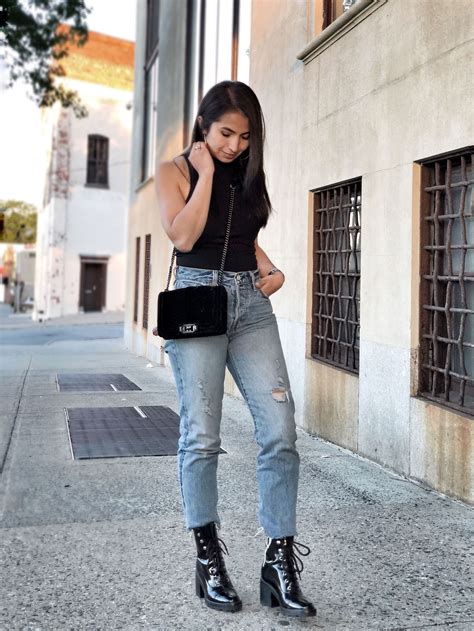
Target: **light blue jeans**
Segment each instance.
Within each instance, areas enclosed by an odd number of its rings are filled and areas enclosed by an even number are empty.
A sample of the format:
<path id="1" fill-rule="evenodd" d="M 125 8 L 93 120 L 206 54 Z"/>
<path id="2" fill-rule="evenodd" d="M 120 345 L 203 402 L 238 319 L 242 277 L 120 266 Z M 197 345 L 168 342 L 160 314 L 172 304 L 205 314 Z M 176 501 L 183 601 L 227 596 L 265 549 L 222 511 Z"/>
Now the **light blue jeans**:
<path id="1" fill-rule="evenodd" d="M 166 340 L 164 347 L 169 356 L 176 384 L 180 408 L 180 436 L 178 452 L 178 472 L 186 526 L 189 529 L 204 525 L 212 521 L 220 524 L 218 513 L 217 471 L 225 371 L 227 365 L 253 416 L 255 437 L 259 448 L 257 463 L 257 476 L 259 491 L 259 516 L 261 525 L 268 537 L 273 538 L 296 535 L 296 506 L 299 469 L 299 455 L 295 445 L 297 439 L 294 416 L 295 409 L 277 325 L 270 300 L 254 285 L 259 276 L 258 271 L 224 272 L 223 282 L 228 294 L 228 320 L 227 333 L 223 335 L 190 339 Z M 217 271 L 178 266 L 174 288 L 217 283 Z"/>

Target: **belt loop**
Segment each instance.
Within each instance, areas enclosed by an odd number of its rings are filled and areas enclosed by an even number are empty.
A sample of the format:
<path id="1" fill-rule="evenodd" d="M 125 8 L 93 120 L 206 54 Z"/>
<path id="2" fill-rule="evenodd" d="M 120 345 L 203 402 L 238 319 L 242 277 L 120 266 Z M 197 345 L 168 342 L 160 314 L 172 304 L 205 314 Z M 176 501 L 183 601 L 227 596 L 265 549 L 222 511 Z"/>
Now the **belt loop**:
<path id="1" fill-rule="evenodd" d="M 212 285 L 217 285 L 218 283 L 218 270 L 212 270 Z"/>

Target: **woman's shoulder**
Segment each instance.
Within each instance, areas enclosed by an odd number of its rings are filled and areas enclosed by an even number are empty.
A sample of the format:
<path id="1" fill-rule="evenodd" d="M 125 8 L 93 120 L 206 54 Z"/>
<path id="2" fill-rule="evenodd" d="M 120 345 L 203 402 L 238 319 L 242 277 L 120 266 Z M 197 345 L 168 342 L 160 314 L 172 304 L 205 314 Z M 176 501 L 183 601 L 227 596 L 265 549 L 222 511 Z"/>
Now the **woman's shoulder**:
<path id="1" fill-rule="evenodd" d="M 170 160 L 161 162 L 158 167 L 158 177 L 172 178 L 177 181 L 181 181 L 183 177 L 189 184 L 190 180 L 190 175 L 188 163 L 186 159 L 183 155 L 179 155 Z"/>

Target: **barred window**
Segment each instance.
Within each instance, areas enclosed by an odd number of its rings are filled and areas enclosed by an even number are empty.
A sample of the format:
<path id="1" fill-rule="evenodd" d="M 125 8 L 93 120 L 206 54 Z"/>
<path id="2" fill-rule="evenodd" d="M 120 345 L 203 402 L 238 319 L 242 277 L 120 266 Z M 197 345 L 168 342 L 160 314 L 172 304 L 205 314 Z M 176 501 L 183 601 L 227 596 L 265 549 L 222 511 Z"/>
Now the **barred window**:
<path id="1" fill-rule="evenodd" d="M 108 176 L 109 143 L 109 139 L 101 135 L 88 135 L 88 142 L 87 169 L 87 175 L 86 184 L 90 186 L 103 187 L 108 187 L 109 183 Z"/>
<path id="2" fill-rule="evenodd" d="M 360 293 L 360 226 L 361 204 L 361 180 L 353 181 L 314 191 L 314 235 L 312 327 L 311 336 L 311 356 L 330 363 L 354 373 L 358 373 L 359 363 Z"/>
<path id="3" fill-rule="evenodd" d="M 474 415 L 474 197 L 472 193 L 474 181 L 473 158 L 473 146 L 465 150 L 422 162 L 421 217 L 421 234 L 420 335 L 419 395 Z"/>
<path id="4" fill-rule="evenodd" d="M 148 319 L 149 297 L 149 288 L 151 272 L 151 265 L 150 261 L 151 255 L 151 236 L 149 233 L 145 238 L 145 250 L 144 273 L 144 281 L 143 304 L 143 319 L 142 324 L 144 329 L 148 329 Z"/>
<path id="5" fill-rule="evenodd" d="M 136 237 L 135 262 L 135 275 L 134 298 L 134 303 L 133 320 L 136 324 L 138 321 L 139 283 L 140 254 L 140 237 Z"/>

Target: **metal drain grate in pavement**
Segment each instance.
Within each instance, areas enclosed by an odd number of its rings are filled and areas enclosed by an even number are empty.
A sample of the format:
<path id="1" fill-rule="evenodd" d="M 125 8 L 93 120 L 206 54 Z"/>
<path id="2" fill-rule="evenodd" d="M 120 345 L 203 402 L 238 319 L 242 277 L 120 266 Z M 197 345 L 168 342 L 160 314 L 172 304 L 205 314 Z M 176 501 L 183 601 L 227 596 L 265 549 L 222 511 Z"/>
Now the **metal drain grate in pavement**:
<path id="1" fill-rule="evenodd" d="M 179 436 L 179 416 L 169 408 L 161 407 L 161 413 L 164 423 L 150 418 L 137 407 L 110 407 L 106 408 L 65 408 L 72 451 L 74 459 L 143 456 L 176 455 Z"/>
<path id="2" fill-rule="evenodd" d="M 138 391 L 142 389 L 122 374 L 92 373 L 57 373 L 58 390 L 63 391 Z"/>
<path id="3" fill-rule="evenodd" d="M 82 459 L 120 457 L 177 455 L 180 417 L 170 408 L 161 406 L 131 407 L 73 408 L 65 408 L 65 412 L 69 434 L 73 459 Z M 221 449 L 221 453 L 226 453 Z"/>
<path id="4" fill-rule="evenodd" d="M 159 405 L 137 407 L 71 408 L 64 408 L 69 434 L 72 455 L 75 460 L 95 458 L 115 458 L 135 456 L 175 456 L 178 451 L 179 429 L 179 416 L 169 408 Z M 222 448 L 219 453 L 227 453 Z"/>

